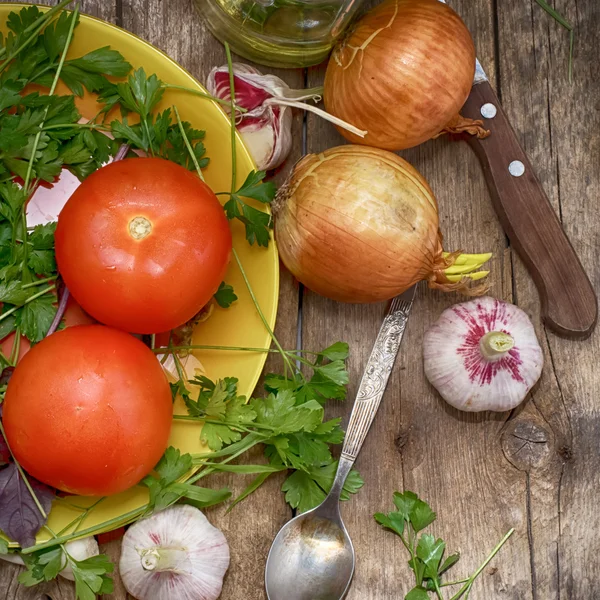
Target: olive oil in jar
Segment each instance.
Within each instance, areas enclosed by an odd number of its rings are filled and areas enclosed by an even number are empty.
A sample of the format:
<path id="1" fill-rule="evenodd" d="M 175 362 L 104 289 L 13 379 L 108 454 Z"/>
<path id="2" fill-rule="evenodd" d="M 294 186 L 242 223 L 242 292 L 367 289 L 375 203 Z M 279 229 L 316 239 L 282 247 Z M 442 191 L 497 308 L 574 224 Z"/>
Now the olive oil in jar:
<path id="1" fill-rule="evenodd" d="M 229 43 L 233 51 L 257 63 L 278 67 L 304 67 L 320 63 L 326 58 L 336 40 L 350 20 L 359 4 L 359 0 L 345 2 L 341 0 L 195 0 L 197 6 L 209 28 L 216 37 Z"/>

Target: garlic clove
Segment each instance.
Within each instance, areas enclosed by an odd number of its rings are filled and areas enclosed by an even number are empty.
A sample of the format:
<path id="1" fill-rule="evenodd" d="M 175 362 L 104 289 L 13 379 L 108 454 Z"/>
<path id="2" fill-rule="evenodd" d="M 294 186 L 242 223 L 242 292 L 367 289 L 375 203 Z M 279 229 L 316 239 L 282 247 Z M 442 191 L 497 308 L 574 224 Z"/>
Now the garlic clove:
<path id="1" fill-rule="evenodd" d="M 70 541 L 65 544 L 65 548 L 70 557 L 78 561 L 82 561 L 93 556 L 99 555 L 99 547 L 97 541 L 92 535 L 88 537 Z M 21 565 L 25 564 L 20 553 L 14 552 L 6 554 L 0 554 L 0 559 L 14 564 Z M 74 577 L 72 569 L 63 553 L 62 562 L 64 568 L 58 574 L 67 580 L 74 581 Z"/>
<path id="2" fill-rule="evenodd" d="M 463 411 L 507 411 L 521 403 L 540 376 L 543 365 L 543 354 L 528 316 L 518 307 L 490 297 L 483 297 L 464 303 L 455 305 L 444 311 L 438 320 L 426 333 L 424 339 L 424 367 L 427 378 L 449 404 Z"/>
<path id="3" fill-rule="evenodd" d="M 88 537 L 70 541 L 66 543 L 65 548 L 70 557 L 78 561 L 82 561 L 93 556 L 96 556 L 100 554 L 98 543 L 94 537 Z M 71 581 L 75 581 L 71 565 L 65 560 L 66 565 L 59 574 L 64 578 Z"/>
<path id="4" fill-rule="evenodd" d="M 235 97 L 235 104 L 245 110 L 238 115 L 236 128 L 241 134 L 258 169 L 266 171 L 278 167 L 288 157 L 292 144 L 292 116 L 291 111 L 293 107 L 312 112 L 342 128 L 346 129 L 363 138 L 366 133 L 312 105 L 302 102 L 307 99 L 317 102 L 321 99 L 322 88 L 314 88 L 303 90 L 293 90 L 283 80 L 276 76 L 262 73 L 253 67 L 240 63 L 233 63 L 232 68 L 234 77 Z M 210 93 L 221 100 L 231 101 L 231 97 L 228 65 L 212 68 L 208 76 L 206 86 Z M 226 105 L 222 107 L 230 113 L 232 108 Z"/>
<path id="5" fill-rule="evenodd" d="M 119 569 L 122 580 L 129 593 L 139 600 L 216 600 L 221 592 L 224 575 L 229 565 L 230 556 L 228 544 L 222 532 L 211 524 L 200 510 L 187 505 L 175 505 L 138 522 L 128 529 L 123 539 Z"/>

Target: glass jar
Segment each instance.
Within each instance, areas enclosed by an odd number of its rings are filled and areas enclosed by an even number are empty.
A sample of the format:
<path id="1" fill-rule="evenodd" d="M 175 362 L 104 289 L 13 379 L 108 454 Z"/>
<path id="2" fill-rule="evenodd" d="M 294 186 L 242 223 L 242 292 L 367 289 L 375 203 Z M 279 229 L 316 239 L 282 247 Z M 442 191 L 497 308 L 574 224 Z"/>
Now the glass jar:
<path id="1" fill-rule="evenodd" d="M 334 44 L 348 24 L 362 0 L 195 0 L 196 5 L 213 34 L 222 41 L 227 41 L 234 52 L 260 64 L 276 67 L 305 67 L 320 63 L 327 57 Z"/>

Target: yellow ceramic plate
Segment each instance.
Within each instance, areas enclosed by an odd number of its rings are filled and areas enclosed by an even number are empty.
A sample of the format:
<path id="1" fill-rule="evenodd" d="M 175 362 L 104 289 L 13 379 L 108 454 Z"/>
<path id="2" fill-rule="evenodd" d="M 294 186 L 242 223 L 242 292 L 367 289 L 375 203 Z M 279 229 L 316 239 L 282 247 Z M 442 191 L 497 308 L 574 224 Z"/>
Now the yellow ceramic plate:
<path id="1" fill-rule="evenodd" d="M 81 56 L 90 51 L 107 45 L 119 51 L 135 68 L 143 67 L 148 75 L 154 73 L 165 82 L 204 91 L 203 87 L 188 73 L 165 54 L 127 31 L 97 19 L 82 15 L 68 54 L 68 58 Z M 230 189 L 231 171 L 230 120 L 216 103 L 185 92 L 168 90 L 157 110 L 176 105 L 183 120 L 190 121 L 193 127 L 206 131 L 205 144 L 210 163 L 203 172 L 207 182 L 215 192 Z M 194 344 L 262 348 L 270 346 L 270 338 L 256 311 L 237 265 L 232 261 L 225 280 L 234 287 L 239 300 L 227 310 L 217 307 L 207 321 L 198 325 L 194 333 Z M 71 496 L 54 502 L 48 524 L 54 531 L 69 533 L 77 526 L 77 531 L 93 528 L 107 531 L 119 526 L 119 520 L 126 521 L 130 512 L 135 511 L 148 502 L 145 487 L 139 486 L 100 502 L 88 513 L 82 512 L 98 500 Z M 237 222 L 232 223 L 233 242 L 261 307 L 270 325 L 274 326 L 277 307 L 279 276 L 277 251 L 272 241 L 268 249 L 248 245 L 243 226 Z M 266 358 L 264 353 L 217 351 L 198 351 L 196 355 L 203 365 L 208 376 L 213 379 L 235 375 L 239 380 L 239 393 L 249 396 L 255 387 Z M 170 443 L 184 452 L 196 453 L 204 450 L 199 440 L 201 426 L 195 423 L 175 421 Z M 237 142 L 237 178 L 240 185 L 254 165 L 239 136 Z M 91 118 L 97 111 L 95 102 L 91 96 L 77 102 L 84 117 Z M 5 23 L 9 12 L 22 8 L 22 4 L 0 4 L 0 31 L 6 32 Z M 43 530 L 38 537 L 38 542 L 49 538 Z M 184 406 L 176 404 L 175 411 L 185 414 Z M 56 93 L 69 93 L 63 86 Z M 83 522 L 73 523 L 84 516 Z"/>

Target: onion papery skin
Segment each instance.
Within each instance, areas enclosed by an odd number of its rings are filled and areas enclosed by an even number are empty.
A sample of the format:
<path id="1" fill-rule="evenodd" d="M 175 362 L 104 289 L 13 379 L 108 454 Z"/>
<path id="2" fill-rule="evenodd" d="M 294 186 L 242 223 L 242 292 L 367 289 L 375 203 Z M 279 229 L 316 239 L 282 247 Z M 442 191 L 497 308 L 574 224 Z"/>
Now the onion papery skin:
<path id="1" fill-rule="evenodd" d="M 348 141 L 390 150 L 400 150 L 418 145 L 440 133 L 459 112 L 471 91 L 475 69 L 475 50 L 472 38 L 463 21 L 451 8 L 437 0 L 385 0 L 361 18 L 342 42 L 334 49 L 327 68 L 324 86 L 324 102 L 328 112 L 369 132 L 363 139 L 337 128 Z"/>
<path id="2" fill-rule="evenodd" d="M 375 302 L 390 299 L 419 281 L 441 274 L 447 263 L 442 257 L 441 237 L 438 231 L 437 203 L 428 184 L 415 168 L 394 153 L 365 146 L 347 145 L 330 149 L 322 153 L 307 155 L 296 166 L 286 185 L 281 189 L 275 204 L 275 236 L 283 263 L 296 278 L 310 289 L 333 300 L 357 303 Z"/>

